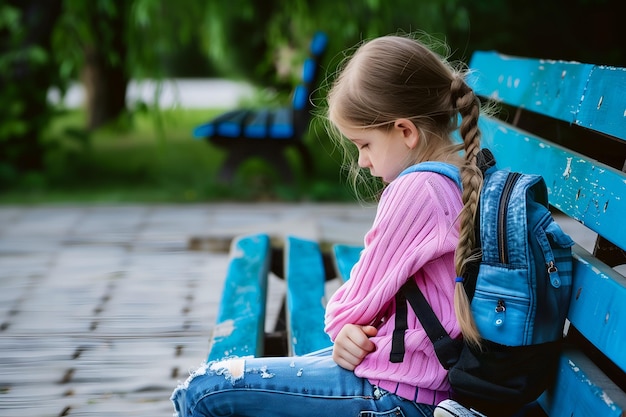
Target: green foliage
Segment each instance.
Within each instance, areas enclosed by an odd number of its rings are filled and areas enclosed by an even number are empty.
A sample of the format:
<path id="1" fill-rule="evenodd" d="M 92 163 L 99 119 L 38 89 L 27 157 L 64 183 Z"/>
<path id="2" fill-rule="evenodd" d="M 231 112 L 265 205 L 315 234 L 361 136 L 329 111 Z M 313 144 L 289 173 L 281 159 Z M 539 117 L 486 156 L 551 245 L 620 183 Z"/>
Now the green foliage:
<path id="1" fill-rule="evenodd" d="M 87 58 L 86 51 L 96 49 L 103 52 L 104 59 L 110 66 L 124 66 L 131 68 L 126 61 L 126 51 L 116 39 L 121 32 L 124 46 L 131 41 L 127 35 L 128 27 L 121 27 L 115 26 L 117 16 L 124 16 L 128 14 L 127 8 L 133 3 L 131 2 L 116 0 L 94 0 L 87 2 L 80 0 L 63 0 L 64 11 L 54 31 L 53 46 L 56 53 L 62 57 L 61 75 L 65 79 L 79 79 Z"/>
<path id="2" fill-rule="evenodd" d="M 69 115 L 49 106 L 45 95 L 52 85 L 63 91 L 69 83 L 79 79 L 86 63 L 85 50 L 96 44 L 108 65 L 123 67 L 123 80 L 162 79 L 186 67 L 184 74 L 242 79 L 263 87 L 249 106 L 283 102 L 299 76 L 300 66 L 313 33 L 320 29 L 329 34 L 330 42 L 322 75 L 331 78 L 346 49 L 365 39 L 390 33 L 425 32 L 450 44 L 454 59 L 467 60 L 475 49 L 496 49 L 505 53 L 626 66 L 626 55 L 620 43 L 621 26 L 618 0 L 573 0 L 566 5 L 537 0 L 515 3 L 502 0 L 344 0 L 236 0 L 222 1 L 182 0 L 175 2 L 160 0 L 10 0 L 0 3 L 0 188 L 35 190 L 90 189 L 91 184 L 118 189 L 120 182 L 135 183 L 142 189 L 161 190 L 158 198 L 212 199 L 217 198 L 343 198 L 347 185 L 335 187 L 340 178 L 340 156 L 319 130 L 307 139 L 316 156 L 318 180 L 299 178 L 298 188 L 283 187 L 264 163 L 255 160 L 242 169 L 235 193 L 210 181 L 223 155 L 206 144 L 190 141 L 189 132 L 195 121 L 186 119 L 177 132 L 168 112 L 162 113 L 155 102 L 141 103 L 114 123 L 90 136 L 85 130 L 85 113 Z M 189 165 L 200 167 L 191 179 Z M 317 97 L 325 95 L 323 80 Z M 200 50 L 202 57 L 184 55 Z M 180 183 L 188 184 L 186 193 L 181 191 Z M 145 123 L 149 123 L 150 135 L 145 135 Z M 246 194 L 243 189 L 261 190 Z"/>
<path id="3" fill-rule="evenodd" d="M 188 0 L 178 2 L 147 0 L 64 0 L 64 13 L 56 29 L 54 41 L 55 49 L 63 58 L 63 74 L 78 79 L 85 64 L 84 50 L 91 45 L 97 44 L 100 49 L 106 53 L 106 59 L 114 66 L 122 61 L 129 77 L 133 79 L 161 79 L 166 73 L 167 67 L 163 65 L 169 56 L 197 41 L 208 2 Z M 124 27 L 106 26 L 111 18 L 120 15 L 126 16 Z M 116 33 L 122 33 L 126 50 L 123 55 L 114 41 Z"/>
<path id="4" fill-rule="evenodd" d="M 333 55 L 354 45 L 361 40 L 390 33 L 424 31 L 443 38 L 450 29 L 462 30 L 468 26 L 466 9 L 460 6 L 461 0 L 422 0 L 417 8 L 413 0 L 384 1 L 380 0 L 357 0 L 347 1 L 325 0 L 233 0 L 228 2 L 211 2 L 207 4 L 205 18 L 201 25 L 201 34 L 205 51 L 223 75 L 232 78 L 245 78 L 259 85 L 270 85 L 290 89 L 299 68 L 291 64 L 292 73 L 284 74 L 277 70 L 285 59 L 292 63 L 302 62 L 302 54 L 306 52 L 312 34 L 317 30 L 323 30 L 330 35 L 330 61 L 336 57 Z"/>
<path id="5" fill-rule="evenodd" d="M 46 135 L 67 137 L 55 150 L 47 153 L 46 166 L 42 177 L 22 177 L 20 182 L 0 195 L 0 203 L 83 202 L 105 203 L 122 202 L 199 202 L 229 200 L 246 201 L 272 200 L 289 201 L 309 200 L 318 201 L 353 201 L 351 190 L 342 180 L 338 159 L 328 149 L 327 137 L 312 135 L 307 139 L 315 161 L 316 175 L 309 179 L 297 170 L 299 159 L 295 152 L 288 155 L 298 175 L 295 184 L 284 184 L 272 167 L 261 160 L 251 160 L 243 166 L 233 184 L 223 185 L 215 180 L 217 171 L 226 155 L 223 151 L 202 140 L 192 140 L 190 128 L 221 112 L 216 110 L 173 110 L 161 112 L 162 141 L 154 140 L 158 130 L 150 112 L 138 113 L 124 123 L 110 125 L 93 133 L 90 141 L 83 145 L 65 134 L 69 131 L 75 131 L 85 117 L 82 111 L 67 112 L 54 120 Z"/>
<path id="6" fill-rule="evenodd" d="M 55 145 L 52 141 L 44 142 L 40 134 L 54 115 L 54 109 L 49 106 L 46 99 L 48 87 L 59 79 L 55 70 L 56 64 L 48 43 L 48 38 L 60 10 L 60 1 L 49 1 L 32 8 L 22 2 L 8 2 L 0 4 L 0 189 L 16 182 L 21 175 L 26 175 L 34 181 L 40 181 L 37 172 L 43 165 L 43 154 Z"/>
<path id="7" fill-rule="evenodd" d="M 210 2 L 186 0 L 177 2 L 146 0 L 133 0 L 132 3 L 129 23 L 129 43 L 132 47 L 129 54 L 129 66 L 131 75 L 134 79 L 153 78 L 161 78 L 167 74 L 167 64 L 168 57 L 173 56 L 182 49 L 187 48 L 198 42 L 198 34 L 203 23 L 204 10 Z M 181 55 L 179 59 L 189 59 Z"/>

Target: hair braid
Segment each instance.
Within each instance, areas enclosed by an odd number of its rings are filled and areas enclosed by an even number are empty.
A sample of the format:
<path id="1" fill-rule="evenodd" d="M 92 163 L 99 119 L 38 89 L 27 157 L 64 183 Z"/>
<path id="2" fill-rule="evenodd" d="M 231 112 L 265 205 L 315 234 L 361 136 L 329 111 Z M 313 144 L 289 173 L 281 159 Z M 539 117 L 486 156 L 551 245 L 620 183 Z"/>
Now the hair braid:
<path id="1" fill-rule="evenodd" d="M 460 76 L 454 76 L 450 89 L 453 107 L 457 109 L 462 118 L 458 129 L 463 140 L 465 155 L 465 159 L 460 171 L 463 188 L 462 197 L 463 207 L 460 213 L 460 226 L 459 243 L 455 252 L 455 267 L 457 276 L 463 277 L 466 264 L 477 256 L 476 250 L 475 219 L 482 183 L 482 173 L 477 164 L 477 156 L 480 149 L 480 131 L 478 127 L 478 120 L 480 112 L 480 101 L 473 91 Z M 470 343 L 480 347 L 481 338 L 472 316 L 468 297 L 462 283 L 457 283 L 455 290 L 455 312 L 465 339 Z"/>

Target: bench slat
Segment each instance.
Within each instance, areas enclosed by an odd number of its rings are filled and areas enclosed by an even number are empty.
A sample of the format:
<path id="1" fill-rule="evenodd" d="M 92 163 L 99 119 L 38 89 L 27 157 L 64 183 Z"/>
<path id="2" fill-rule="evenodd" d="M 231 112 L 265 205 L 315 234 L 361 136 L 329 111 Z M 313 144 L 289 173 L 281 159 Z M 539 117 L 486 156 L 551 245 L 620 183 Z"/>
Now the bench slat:
<path id="1" fill-rule="evenodd" d="M 478 95 L 564 121 L 586 127 L 622 139 L 626 139 L 626 107 L 623 98 L 626 94 L 626 69 L 571 62 L 548 60 L 509 56 L 492 51 L 477 51 L 472 56 L 470 67 L 473 73 L 468 78 L 468 82 L 474 89 Z"/>
<path id="2" fill-rule="evenodd" d="M 257 138 L 261 139 L 267 137 L 268 125 L 269 124 L 270 112 L 268 109 L 259 109 L 253 113 L 249 121 L 244 128 L 244 136 L 248 138 Z"/>
<path id="3" fill-rule="evenodd" d="M 626 174 L 558 145 L 549 143 L 499 120 L 486 118 L 480 123 L 483 130 L 482 144 L 493 152 L 499 168 L 543 175 L 550 194 L 550 203 L 557 208 L 622 248 L 626 248 L 626 224 L 623 220 L 623 215 L 626 211 Z"/>
<path id="4" fill-rule="evenodd" d="M 574 269 L 573 293 L 568 315 L 568 318 L 577 329 L 606 356 L 624 371 L 626 371 L 626 334 L 623 330 L 623 321 L 626 317 L 626 279 L 614 270 L 605 265 L 579 246 L 575 246 L 574 251 L 575 260 Z"/>
<path id="5" fill-rule="evenodd" d="M 211 344 L 208 361 L 217 360 L 227 357 L 258 356 L 263 356 L 263 347 L 266 304 L 267 282 L 271 258 L 270 241 L 269 236 L 264 234 L 240 236 L 231 243 L 229 266 L 226 277 L 216 325 L 211 338 Z"/>
<path id="6" fill-rule="evenodd" d="M 216 134 L 225 137 L 232 138 L 236 138 L 241 136 L 245 122 L 251 112 L 250 110 L 241 110 L 237 111 L 229 112 L 230 117 L 222 119 L 215 123 L 216 128 Z"/>
<path id="7" fill-rule="evenodd" d="M 340 244 L 336 244 L 332 246 L 333 253 L 333 257 L 332 257 L 336 272 L 345 283 L 350 277 L 351 269 L 358 260 L 363 249 L 363 246 Z"/>
<path id="8" fill-rule="evenodd" d="M 243 120 L 247 114 L 248 110 L 240 109 L 235 109 L 222 114 L 218 116 L 209 122 L 205 123 L 194 128 L 193 134 L 194 138 L 198 139 L 202 138 L 203 139 L 214 135 L 216 131 L 218 125 L 223 122 L 227 122 L 233 119 L 239 119 Z M 231 133 L 239 135 L 238 131 L 231 131 Z"/>
<path id="9" fill-rule="evenodd" d="M 585 86 L 594 66 L 590 64 L 582 64 L 566 62 L 524 58 L 504 55 L 493 51 L 475 51 L 469 64 L 472 71 L 468 81 L 478 95 L 491 98 L 497 101 L 523 108 L 561 120 L 574 124 L 580 101 L 584 94 Z M 565 84 L 567 88 L 560 88 Z"/>
<path id="10" fill-rule="evenodd" d="M 273 119 L 269 128 L 269 137 L 273 139 L 286 139 L 293 138 L 295 131 L 293 121 L 293 108 L 281 108 L 273 110 Z"/>
<path id="11" fill-rule="evenodd" d="M 591 75 L 585 91 L 585 97 L 581 104 L 576 122 L 580 126 L 600 131 L 621 139 L 626 139 L 626 68 L 619 68 L 604 66 L 596 66 Z"/>
<path id="12" fill-rule="evenodd" d="M 287 304 L 287 325 L 289 354 L 300 356 L 332 345 L 329 336 L 323 331 L 325 308 L 324 304 L 325 290 L 325 273 L 322 254 L 318 243 L 310 240 L 289 236 L 285 240 L 285 277 L 287 284 L 286 296 Z"/>
<path id="13" fill-rule="evenodd" d="M 560 358 L 559 368 L 555 382 L 552 387 L 539 398 L 538 402 L 550 417 L 623 417 L 626 409 L 626 394 L 603 374 L 601 370 L 586 357 L 577 350 L 567 350 Z"/>

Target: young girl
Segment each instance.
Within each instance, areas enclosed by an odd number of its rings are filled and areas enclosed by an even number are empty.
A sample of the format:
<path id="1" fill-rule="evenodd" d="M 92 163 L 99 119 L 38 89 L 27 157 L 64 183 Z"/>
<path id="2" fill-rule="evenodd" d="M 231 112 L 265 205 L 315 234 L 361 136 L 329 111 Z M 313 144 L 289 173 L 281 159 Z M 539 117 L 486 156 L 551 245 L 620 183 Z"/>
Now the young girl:
<path id="1" fill-rule="evenodd" d="M 244 358 L 206 364 L 171 395 L 179 417 L 198 415 L 207 416 L 432 416 L 436 405 L 450 396 L 447 374 L 435 355 L 433 346 L 410 307 L 408 311 L 404 361 L 390 362 L 391 345 L 396 308 L 395 295 L 408 279 L 415 280 L 445 328 L 453 338 L 460 337 L 462 326 L 466 337 L 474 337 L 467 303 L 462 286 L 457 283 L 455 296 L 455 277 L 461 275 L 474 243 L 474 218 L 482 177 L 475 163 L 479 147 L 478 115 L 479 101 L 458 71 L 420 42 L 407 36 L 385 36 L 363 43 L 341 69 L 328 94 L 328 119 L 333 130 L 345 144 L 358 150 L 358 167 L 381 179 L 385 187 L 380 198 L 374 223 L 364 240 L 364 249 L 348 280 L 328 301 L 326 316 L 326 330 L 334 343 L 333 348 L 302 357 L 284 358 Z M 427 161 L 438 162 L 437 166 L 456 175 L 458 182 L 436 172 L 412 171 L 411 166 Z M 464 143 L 457 145 L 451 136 L 457 128 Z M 447 415 L 473 415 L 460 408 Z"/>

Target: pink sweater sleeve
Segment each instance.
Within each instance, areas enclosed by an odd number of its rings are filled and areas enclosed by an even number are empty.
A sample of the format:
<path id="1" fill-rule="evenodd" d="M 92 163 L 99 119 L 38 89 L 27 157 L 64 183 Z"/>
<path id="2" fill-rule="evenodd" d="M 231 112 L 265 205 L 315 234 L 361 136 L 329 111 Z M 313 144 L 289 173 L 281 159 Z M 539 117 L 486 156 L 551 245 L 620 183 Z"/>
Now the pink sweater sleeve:
<path id="1" fill-rule="evenodd" d="M 395 294 L 409 277 L 415 276 L 418 284 L 446 329 L 455 337 L 460 334 L 453 311 L 454 273 L 453 255 L 458 241 L 458 214 L 462 206 L 460 191 L 452 181 L 441 175 L 429 172 L 416 172 L 399 177 L 387 186 L 380 200 L 373 226 L 365 237 L 364 247 L 359 260 L 352 269 L 350 279 L 335 292 L 327 304 L 325 329 L 333 341 L 343 326 L 347 324 L 373 324 L 379 328 L 378 335 L 372 339 L 377 347 L 376 351 L 369 355 L 355 371 L 359 376 L 385 378 L 417 386 L 427 385 L 434 389 L 445 388 L 445 371 L 439 365 L 431 344 L 410 308 L 408 318 L 409 328 L 406 339 L 408 360 L 400 364 L 389 364 L 389 355 L 395 315 Z M 418 362 L 429 371 L 418 375 L 413 365 Z"/>
<path id="2" fill-rule="evenodd" d="M 372 227 L 365 237 L 365 244 L 360 259 L 351 271 L 351 278 L 331 298 L 327 306 L 326 319 L 326 330 L 333 340 L 345 324 L 373 324 L 406 280 L 422 268 L 425 264 L 447 252 L 454 251 L 458 238 L 458 227 L 455 221 L 460 209 L 460 193 L 455 184 L 440 175 L 428 172 L 421 172 L 402 176 L 388 185 L 379 203 L 376 216 Z"/>

